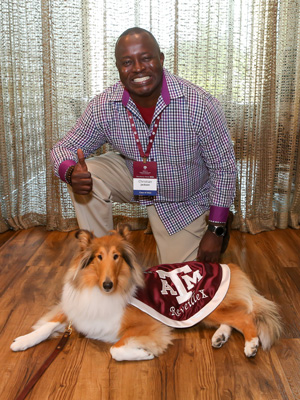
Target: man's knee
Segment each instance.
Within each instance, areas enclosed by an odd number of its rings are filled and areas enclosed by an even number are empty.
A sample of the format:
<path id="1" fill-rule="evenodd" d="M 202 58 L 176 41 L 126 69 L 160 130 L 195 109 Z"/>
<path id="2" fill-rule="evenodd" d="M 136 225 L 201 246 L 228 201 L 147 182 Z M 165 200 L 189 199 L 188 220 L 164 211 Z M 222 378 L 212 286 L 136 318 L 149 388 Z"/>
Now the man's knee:
<path id="1" fill-rule="evenodd" d="M 99 157 L 91 158 L 86 160 L 86 162 L 88 170 L 91 174 L 99 177 L 103 175 L 106 167 L 105 166 L 105 162 L 101 160 L 101 156 Z"/>

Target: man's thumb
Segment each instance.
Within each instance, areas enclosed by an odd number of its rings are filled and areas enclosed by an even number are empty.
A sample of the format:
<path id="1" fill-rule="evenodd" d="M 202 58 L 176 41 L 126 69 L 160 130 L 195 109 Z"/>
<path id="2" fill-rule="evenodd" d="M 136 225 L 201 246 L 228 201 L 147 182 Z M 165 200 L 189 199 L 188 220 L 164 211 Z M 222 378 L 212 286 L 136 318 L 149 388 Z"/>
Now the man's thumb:
<path id="1" fill-rule="evenodd" d="M 80 149 L 78 149 L 77 152 L 78 160 L 78 164 L 81 166 L 82 170 L 88 171 L 86 170 L 88 170 L 87 166 L 85 162 L 85 159 L 83 151 Z"/>

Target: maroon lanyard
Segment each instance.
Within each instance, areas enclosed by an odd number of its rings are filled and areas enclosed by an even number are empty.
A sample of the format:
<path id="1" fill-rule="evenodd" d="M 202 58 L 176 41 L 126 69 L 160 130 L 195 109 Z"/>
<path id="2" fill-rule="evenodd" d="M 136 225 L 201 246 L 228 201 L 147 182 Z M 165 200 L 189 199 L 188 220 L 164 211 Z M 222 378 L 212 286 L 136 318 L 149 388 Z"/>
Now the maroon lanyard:
<path id="1" fill-rule="evenodd" d="M 133 118 L 132 113 L 127 109 L 126 108 L 129 119 L 132 131 L 134 135 L 140 154 L 143 159 L 143 162 L 146 163 L 146 161 L 149 156 L 157 131 L 159 123 L 161 116 L 161 112 L 158 116 L 155 121 L 154 125 L 153 130 L 149 139 L 149 142 L 145 154 L 144 152 L 137 132 Z"/>

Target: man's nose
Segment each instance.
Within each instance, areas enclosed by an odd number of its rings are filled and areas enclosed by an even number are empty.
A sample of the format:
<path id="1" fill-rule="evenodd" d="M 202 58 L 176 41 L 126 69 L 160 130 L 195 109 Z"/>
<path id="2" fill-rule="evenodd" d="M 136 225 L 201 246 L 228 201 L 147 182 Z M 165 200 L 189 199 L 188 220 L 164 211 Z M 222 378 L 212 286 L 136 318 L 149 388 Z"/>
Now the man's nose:
<path id="1" fill-rule="evenodd" d="M 134 63 L 134 70 L 137 72 L 139 72 L 143 70 L 144 68 L 144 67 L 143 63 L 138 60 L 137 59 Z"/>

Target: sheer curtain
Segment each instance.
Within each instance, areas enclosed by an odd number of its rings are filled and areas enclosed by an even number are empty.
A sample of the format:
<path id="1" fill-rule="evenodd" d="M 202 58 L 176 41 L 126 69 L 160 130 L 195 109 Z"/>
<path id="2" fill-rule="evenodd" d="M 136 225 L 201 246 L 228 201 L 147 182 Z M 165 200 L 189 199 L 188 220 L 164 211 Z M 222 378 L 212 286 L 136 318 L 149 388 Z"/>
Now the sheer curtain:
<path id="1" fill-rule="evenodd" d="M 78 106 L 85 95 L 84 86 L 82 15 L 81 1 L 76 0 L 62 1 L 44 1 L 2 0 L 0 4 L 0 72 L 1 102 L 0 106 L 1 130 L 1 160 L 0 164 L 1 178 L 0 192 L 1 202 L 0 230 L 26 228 L 36 225 L 45 225 L 49 228 L 71 229 L 76 227 L 76 221 L 70 200 L 65 187 L 52 173 L 49 157 L 49 150 L 54 142 L 58 140 L 75 121 Z"/>
<path id="2" fill-rule="evenodd" d="M 205 88 L 220 100 L 224 108 L 235 149 L 238 169 L 237 194 L 232 210 L 235 214 L 234 225 L 238 229 L 255 233 L 265 230 L 290 227 L 299 228 L 300 218 L 300 172 L 299 141 L 300 119 L 300 17 L 299 2 L 294 0 L 153 0 L 71 0 L 67 1 L 49 0 L 2 0 L 0 6 L 0 196 L 1 200 L 0 219 L 0 230 L 25 228 L 39 224 L 46 225 L 48 229 L 72 230 L 77 226 L 74 211 L 64 184 L 53 176 L 49 160 L 49 148 L 70 129 L 85 107 L 88 100 L 118 79 L 114 58 L 114 45 L 119 34 L 129 27 L 140 26 L 152 31 L 166 56 L 165 67 L 171 71 Z M 145 218 L 145 210 L 116 205 L 114 213 Z"/>

